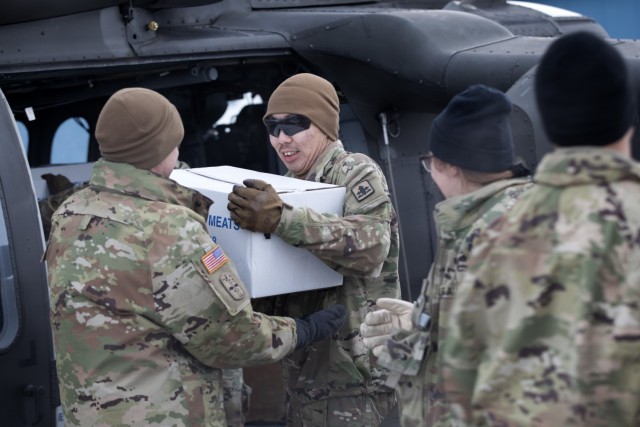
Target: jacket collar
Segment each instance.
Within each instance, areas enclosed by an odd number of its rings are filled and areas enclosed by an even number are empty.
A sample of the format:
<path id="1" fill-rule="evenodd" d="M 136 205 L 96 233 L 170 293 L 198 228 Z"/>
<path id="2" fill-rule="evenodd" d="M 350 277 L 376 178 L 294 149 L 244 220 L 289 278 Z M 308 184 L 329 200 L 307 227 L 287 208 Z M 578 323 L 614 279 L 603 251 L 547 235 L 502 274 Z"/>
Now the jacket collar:
<path id="1" fill-rule="evenodd" d="M 625 180 L 640 181 L 640 167 L 634 160 L 615 151 L 599 147 L 583 147 L 559 148 L 544 156 L 534 176 L 534 182 L 549 186 L 562 187 L 576 185 L 595 184 L 605 182 L 615 182 Z"/>
<path id="2" fill-rule="evenodd" d="M 435 219 L 438 226 L 439 232 L 455 231 L 465 229 L 470 226 L 480 218 L 494 204 L 487 204 L 487 201 L 511 187 L 518 186 L 531 182 L 531 177 L 524 177 L 520 178 L 513 178 L 501 180 L 488 184 L 470 193 L 450 198 L 438 203 L 435 208 Z"/>
<path id="3" fill-rule="evenodd" d="M 183 186 L 172 180 L 150 171 L 136 168 L 128 164 L 112 162 L 100 158 L 94 165 L 90 182 L 90 187 L 96 190 L 108 191 L 143 199 L 168 203 L 188 207 L 206 218 L 210 206 L 213 202 L 208 198 L 196 191 Z"/>

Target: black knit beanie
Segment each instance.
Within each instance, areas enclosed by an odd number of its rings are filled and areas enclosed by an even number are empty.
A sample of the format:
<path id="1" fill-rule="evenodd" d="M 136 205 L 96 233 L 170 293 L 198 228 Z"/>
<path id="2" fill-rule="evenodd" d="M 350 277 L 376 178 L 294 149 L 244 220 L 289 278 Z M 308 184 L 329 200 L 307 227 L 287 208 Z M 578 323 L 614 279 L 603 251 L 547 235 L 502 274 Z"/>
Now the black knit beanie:
<path id="1" fill-rule="evenodd" d="M 486 172 L 500 172 L 508 170 L 515 162 L 514 148 L 509 117 L 512 107 L 510 100 L 501 91 L 482 85 L 473 85 L 454 97 L 443 111 L 434 119 L 429 138 L 429 147 L 435 157 L 445 162 L 469 171 Z"/>
<path id="2" fill-rule="evenodd" d="M 535 79 L 535 94 L 543 124 L 550 140 L 558 146 L 573 146 L 577 145 L 596 146 L 608 145 L 619 140 L 630 127 L 635 119 L 636 113 L 635 92 L 632 88 L 628 70 L 625 61 L 615 48 L 597 36 L 586 32 L 576 32 L 564 36 L 553 42 L 544 54 L 538 67 Z"/>

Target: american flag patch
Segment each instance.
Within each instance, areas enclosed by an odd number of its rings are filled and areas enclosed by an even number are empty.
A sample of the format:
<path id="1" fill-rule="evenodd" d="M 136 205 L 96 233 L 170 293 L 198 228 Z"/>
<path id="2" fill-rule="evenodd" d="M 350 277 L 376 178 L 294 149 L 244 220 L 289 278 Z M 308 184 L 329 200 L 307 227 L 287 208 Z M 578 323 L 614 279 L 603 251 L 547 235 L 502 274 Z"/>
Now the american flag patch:
<path id="1" fill-rule="evenodd" d="M 216 244 L 213 249 L 206 253 L 201 259 L 201 261 L 209 273 L 213 273 L 229 260 L 228 259 L 221 248 Z"/>

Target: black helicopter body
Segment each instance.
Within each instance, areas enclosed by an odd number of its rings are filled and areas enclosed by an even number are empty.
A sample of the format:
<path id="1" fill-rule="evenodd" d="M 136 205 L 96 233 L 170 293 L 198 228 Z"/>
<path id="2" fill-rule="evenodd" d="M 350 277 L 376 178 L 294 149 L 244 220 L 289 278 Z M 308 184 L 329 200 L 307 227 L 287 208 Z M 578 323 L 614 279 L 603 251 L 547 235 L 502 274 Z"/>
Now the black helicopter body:
<path id="1" fill-rule="evenodd" d="M 434 256 L 435 233 L 431 211 L 441 197 L 428 174 L 421 170 L 418 157 L 426 152 L 427 135 L 433 119 L 454 95 L 472 84 L 481 83 L 506 91 L 515 104 L 511 119 L 517 153 L 532 169 L 551 146 L 541 127 L 533 96 L 533 79 L 537 62 L 553 39 L 569 31 L 586 30 L 608 37 L 601 25 L 579 14 L 547 15 L 532 5 L 508 1 L 372 0 L 71 0 L 64 2 L 46 2 L 35 0 L 5 0 L 0 7 L 0 128 L 0 315 L 0 418 L 9 425 L 55 425 L 57 401 L 54 362 L 48 314 L 46 267 L 41 261 L 45 243 L 36 199 L 44 196 L 40 174 L 52 167 L 52 151 L 65 149 L 65 140 L 55 149 L 56 133 L 68 119 L 82 124 L 86 131 L 86 164 L 100 157 L 93 132 L 99 111 L 110 94 L 123 87 L 140 86 L 160 91 L 177 105 L 185 122 L 185 139 L 181 147 L 181 158 L 193 167 L 228 165 L 281 174 L 284 168 L 270 148 L 261 121 L 264 103 L 278 84 L 291 75 L 303 71 L 319 74 L 334 84 L 341 98 L 341 138 L 347 149 L 366 153 L 381 165 L 390 184 L 401 226 L 401 277 L 404 299 L 415 299 Z M 610 39 L 627 60 L 634 76 L 640 75 L 640 41 Z M 236 103 L 248 104 L 232 122 L 218 123 L 224 113 Z"/>

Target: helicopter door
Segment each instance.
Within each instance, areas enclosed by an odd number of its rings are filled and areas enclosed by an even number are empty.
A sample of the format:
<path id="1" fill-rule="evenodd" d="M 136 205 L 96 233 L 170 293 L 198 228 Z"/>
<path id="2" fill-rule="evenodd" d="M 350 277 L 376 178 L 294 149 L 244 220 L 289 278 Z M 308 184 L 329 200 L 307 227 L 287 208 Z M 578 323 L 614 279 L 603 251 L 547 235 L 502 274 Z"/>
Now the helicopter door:
<path id="1" fill-rule="evenodd" d="M 45 265 L 41 260 L 44 248 L 44 242 L 37 204 L 27 162 L 15 121 L 4 94 L 0 91 L 0 379 L 0 424 L 8 426 L 54 426 L 58 397 L 51 331 L 49 317 L 48 288 Z"/>

